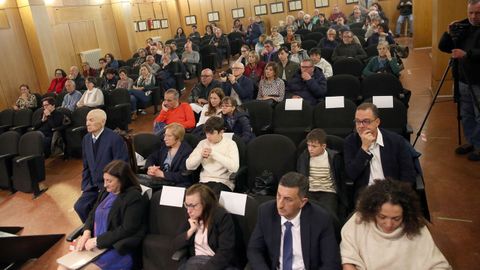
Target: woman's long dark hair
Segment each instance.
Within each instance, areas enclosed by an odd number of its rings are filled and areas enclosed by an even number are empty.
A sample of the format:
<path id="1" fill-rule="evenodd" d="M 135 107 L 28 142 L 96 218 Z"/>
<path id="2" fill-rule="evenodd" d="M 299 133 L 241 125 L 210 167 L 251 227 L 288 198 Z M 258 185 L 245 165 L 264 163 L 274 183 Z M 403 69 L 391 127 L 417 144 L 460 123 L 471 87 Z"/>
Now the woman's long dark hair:
<path id="1" fill-rule="evenodd" d="M 220 106 L 221 108 L 223 97 L 224 99 L 225 95 L 222 89 L 223 88 L 216 87 L 211 90 L 208 97 L 208 103 L 209 105 L 208 109 L 205 113 L 206 116 L 213 116 L 217 115 L 217 109 L 213 107 L 210 101 L 210 95 L 213 93 L 217 95 L 220 99 L 219 107 Z"/>
<path id="2" fill-rule="evenodd" d="M 129 164 L 122 160 L 113 160 L 105 166 L 103 172 L 111 175 L 119 179 L 120 185 L 120 193 L 124 192 L 130 187 L 137 187 L 140 191 L 140 186 L 138 181 L 134 173 L 130 167 Z"/>

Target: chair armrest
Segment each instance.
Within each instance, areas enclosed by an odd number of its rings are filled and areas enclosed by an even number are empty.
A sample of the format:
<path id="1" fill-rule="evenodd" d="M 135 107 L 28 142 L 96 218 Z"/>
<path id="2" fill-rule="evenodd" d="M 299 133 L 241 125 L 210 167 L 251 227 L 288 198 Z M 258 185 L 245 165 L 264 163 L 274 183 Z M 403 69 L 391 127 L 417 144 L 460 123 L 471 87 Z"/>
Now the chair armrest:
<path id="1" fill-rule="evenodd" d="M 0 128 L 0 130 L 6 130 L 12 127 L 11 125 L 1 125 Z"/>
<path id="2" fill-rule="evenodd" d="M 17 155 L 18 154 L 9 153 L 7 154 L 0 155 L 0 159 L 5 159 L 13 157 Z"/>
<path id="3" fill-rule="evenodd" d="M 187 249 L 180 249 L 182 250 L 178 250 L 172 255 L 171 259 L 175 261 L 179 261 L 183 258 L 187 256 Z"/>
<path id="4" fill-rule="evenodd" d="M 80 236 L 84 227 L 83 223 L 82 225 L 78 227 L 68 235 L 67 234 L 66 240 L 67 242 L 71 242 Z"/>
<path id="5" fill-rule="evenodd" d="M 261 127 L 260 131 L 265 132 L 269 132 L 267 131 L 271 130 L 272 126 L 273 125 L 269 124 L 267 125 L 266 125 L 262 127 Z"/>
<path id="6" fill-rule="evenodd" d="M 305 133 L 309 133 L 312 129 L 312 127 L 310 126 L 305 128 Z"/>
<path id="7" fill-rule="evenodd" d="M 23 125 L 19 126 L 15 126 L 10 128 L 11 131 L 16 131 L 28 128 L 30 126 L 26 125 Z"/>
<path id="8" fill-rule="evenodd" d="M 245 166 L 241 166 L 236 173 L 232 173 L 229 177 L 229 179 L 235 183 L 235 192 L 245 192 L 248 190 L 247 177 L 247 167 Z"/>
<path id="9" fill-rule="evenodd" d="M 416 189 L 417 191 L 421 190 L 425 190 L 425 188 L 423 178 L 421 175 L 422 174 L 417 174 L 416 179 Z"/>
<path id="10" fill-rule="evenodd" d="M 128 103 L 121 103 L 123 104 L 118 104 L 113 107 L 115 109 L 125 108 L 130 106 L 130 104 Z"/>
<path id="11" fill-rule="evenodd" d="M 182 171 L 181 174 L 183 176 L 190 176 L 196 171 L 194 170 L 184 170 L 186 171 Z"/>
<path id="12" fill-rule="evenodd" d="M 408 134 L 413 134 L 413 129 L 411 125 L 407 123 L 405 128 L 405 132 Z"/>
<path id="13" fill-rule="evenodd" d="M 27 128 L 27 131 L 35 131 L 35 127 L 31 126 Z"/>
<path id="14" fill-rule="evenodd" d="M 75 128 L 70 131 L 74 132 L 78 132 L 81 131 L 86 130 L 86 126 L 82 126 Z"/>
<path id="15" fill-rule="evenodd" d="M 37 158 L 42 157 L 39 155 L 28 155 L 30 156 L 25 156 L 20 158 L 15 161 L 16 163 L 20 163 L 24 162 Z"/>

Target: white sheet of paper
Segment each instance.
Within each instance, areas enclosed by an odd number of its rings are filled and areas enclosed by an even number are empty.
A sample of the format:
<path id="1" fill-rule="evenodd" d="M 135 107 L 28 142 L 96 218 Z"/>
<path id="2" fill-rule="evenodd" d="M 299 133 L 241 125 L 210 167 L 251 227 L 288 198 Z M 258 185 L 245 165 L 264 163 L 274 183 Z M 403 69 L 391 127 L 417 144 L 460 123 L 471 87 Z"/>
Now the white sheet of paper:
<path id="1" fill-rule="evenodd" d="M 325 107 L 326 109 L 339 108 L 343 108 L 345 107 L 344 96 L 331 96 L 325 98 Z"/>
<path id="2" fill-rule="evenodd" d="M 286 99 L 285 106 L 285 110 L 287 111 L 291 111 L 302 110 L 302 107 L 303 99 L 298 98 L 296 99 Z"/>
<path id="3" fill-rule="evenodd" d="M 233 140 L 233 137 L 234 133 L 230 132 L 224 132 L 223 136 L 225 137 Z"/>
<path id="4" fill-rule="evenodd" d="M 152 190 L 151 188 L 140 184 L 140 185 L 142 192 L 142 196 L 145 193 L 147 193 L 149 199 L 151 199 L 152 195 Z"/>
<path id="5" fill-rule="evenodd" d="M 178 207 L 182 207 L 183 205 L 183 201 L 185 193 L 185 189 L 186 188 L 182 187 L 163 186 L 162 191 L 160 202 L 160 205 Z"/>
<path id="6" fill-rule="evenodd" d="M 244 194 L 232 192 L 221 191 L 220 196 L 219 202 L 229 213 L 243 216 L 245 215 L 245 211 L 247 196 L 248 195 Z"/>
<path id="7" fill-rule="evenodd" d="M 393 108 L 393 96 L 373 96 L 373 105 L 374 103 L 377 107 L 378 108 Z"/>

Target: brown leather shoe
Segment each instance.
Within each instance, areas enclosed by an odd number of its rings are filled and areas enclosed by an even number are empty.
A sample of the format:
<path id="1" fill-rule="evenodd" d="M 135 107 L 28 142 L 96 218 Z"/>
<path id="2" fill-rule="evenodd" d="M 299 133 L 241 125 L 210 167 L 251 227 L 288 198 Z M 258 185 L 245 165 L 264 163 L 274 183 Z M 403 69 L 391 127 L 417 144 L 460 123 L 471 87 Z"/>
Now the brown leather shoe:
<path id="1" fill-rule="evenodd" d="M 466 143 L 456 148 L 455 153 L 460 155 L 464 155 L 469 153 L 473 151 L 474 149 L 473 145 Z"/>

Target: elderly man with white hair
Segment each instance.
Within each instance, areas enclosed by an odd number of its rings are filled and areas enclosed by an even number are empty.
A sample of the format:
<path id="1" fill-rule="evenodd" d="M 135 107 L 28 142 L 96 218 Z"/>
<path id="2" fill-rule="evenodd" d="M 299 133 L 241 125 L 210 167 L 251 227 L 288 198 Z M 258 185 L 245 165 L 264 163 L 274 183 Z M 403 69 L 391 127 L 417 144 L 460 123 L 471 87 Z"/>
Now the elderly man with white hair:
<path id="1" fill-rule="evenodd" d="M 253 81 L 249 78 L 243 75 L 245 68 L 243 64 L 236 62 L 232 64 L 231 70 L 231 74 L 227 72 L 220 73 L 222 84 L 222 88 L 226 96 L 231 96 L 235 98 L 239 105 L 244 102 L 249 101 L 253 99 L 254 91 L 254 85 Z"/>

